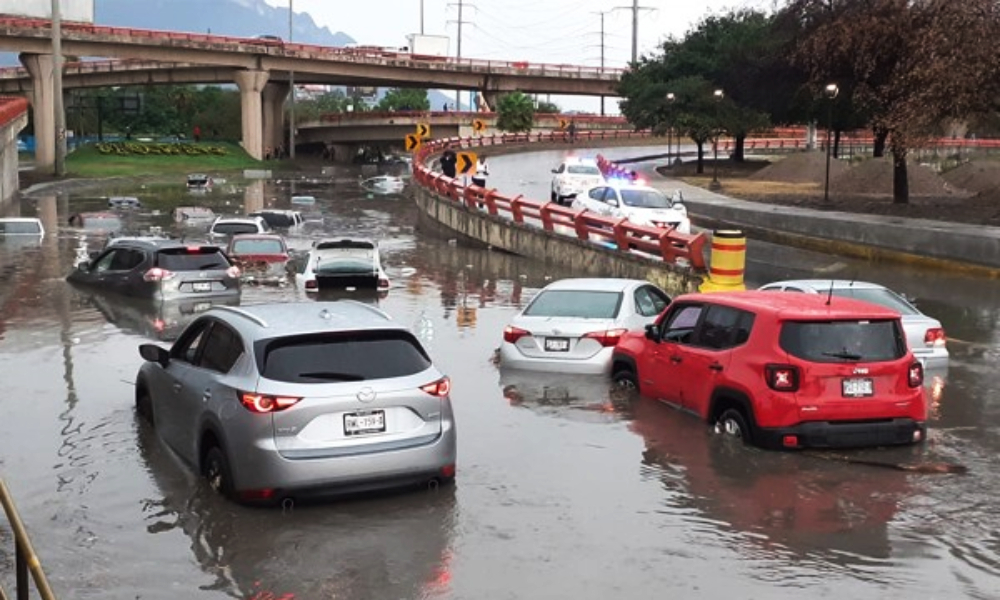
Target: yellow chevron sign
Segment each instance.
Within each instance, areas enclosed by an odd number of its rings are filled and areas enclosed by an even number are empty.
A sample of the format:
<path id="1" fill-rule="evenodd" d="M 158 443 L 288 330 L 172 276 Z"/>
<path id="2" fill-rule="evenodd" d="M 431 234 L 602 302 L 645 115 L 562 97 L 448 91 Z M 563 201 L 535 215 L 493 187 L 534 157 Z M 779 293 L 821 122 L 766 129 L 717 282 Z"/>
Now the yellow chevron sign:
<path id="1" fill-rule="evenodd" d="M 407 134 L 404 139 L 405 148 L 407 151 L 414 152 L 420 148 L 421 144 L 421 138 L 416 134 Z"/>
<path id="2" fill-rule="evenodd" d="M 425 123 L 418 123 L 416 126 L 416 135 L 421 138 L 425 138 L 429 137 L 431 133 L 431 129 L 429 124 Z"/>

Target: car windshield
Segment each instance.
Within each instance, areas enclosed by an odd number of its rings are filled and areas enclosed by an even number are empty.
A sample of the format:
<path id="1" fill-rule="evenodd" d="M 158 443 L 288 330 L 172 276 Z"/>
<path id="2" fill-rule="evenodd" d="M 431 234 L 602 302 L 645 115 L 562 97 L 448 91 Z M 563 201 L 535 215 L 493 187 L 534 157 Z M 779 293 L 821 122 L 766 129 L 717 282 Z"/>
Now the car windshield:
<path id="1" fill-rule="evenodd" d="M 221 235 L 231 235 L 253 233 L 258 233 L 259 231 L 257 225 L 253 223 L 231 222 L 229 223 L 216 223 L 213 229 L 213 233 Z"/>
<path id="2" fill-rule="evenodd" d="M 858 321 L 795 321 L 783 323 L 779 341 L 780 347 L 795 357 L 814 362 L 872 362 L 896 360 L 904 356 L 907 350 L 905 339 L 902 335 L 897 320 L 862 320 Z"/>
<path id="3" fill-rule="evenodd" d="M 41 227 L 38 221 L 8 221 L 0 220 L 0 235 L 25 234 L 37 235 L 41 233 Z"/>
<path id="4" fill-rule="evenodd" d="M 238 255 L 263 255 L 284 254 L 285 250 L 281 241 L 277 239 L 244 239 L 233 242 L 231 253 Z"/>
<path id="5" fill-rule="evenodd" d="M 332 334 L 318 334 L 259 341 L 255 347 L 259 370 L 264 378 L 279 381 L 297 383 L 323 383 L 361 381 L 409 376 L 426 370 L 433 364 L 415 338 L 410 333 L 399 331 L 360 331 Z"/>
<path id="6" fill-rule="evenodd" d="M 619 312 L 622 296 L 621 292 L 578 290 L 548 290 L 539 293 L 524 311 L 524 316 L 545 317 L 561 317 L 603 319 L 615 318 Z"/>
<path id="7" fill-rule="evenodd" d="M 189 248 L 184 247 L 164 249 L 159 251 L 156 258 L 156 266 L 174 272 L 212 270 L 227 270 L 231 265 L 219 248 L 211 246 L 197 246 Z"/>
<path id="8" fill-rule="evenodd" d="M 847 288 L 837 288 L 833 289 L 833 295 L 861 300 L 880 305 L 896 311 L 903 315 L 911 315 L 922 314 L 904 299 L 895 293 L 887 289 L 867 288 L 857 288 L 849 287 Z"/>
<path id="9" fill-rule="evenodd" d="M 571 174 L 600 176 L 601 174 L 600 170 L 595 166 L 585 165 L 569 165 L 567 169 L 567 173 Z"/>
<path id="10" fill-rule="evenodd" d="M 627 206 L 638 208 L 672 208 L 672 201 L 665 195 L 657 190 L 651 189 L 622 189 L 620 192 L 623 203 Z"/>

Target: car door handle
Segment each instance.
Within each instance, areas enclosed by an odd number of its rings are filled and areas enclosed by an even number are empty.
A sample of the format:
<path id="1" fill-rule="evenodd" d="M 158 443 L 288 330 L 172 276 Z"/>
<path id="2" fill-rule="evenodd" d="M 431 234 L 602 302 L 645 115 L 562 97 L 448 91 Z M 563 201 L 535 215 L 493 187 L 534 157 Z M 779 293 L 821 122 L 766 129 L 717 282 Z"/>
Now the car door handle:
<path id="1" fill-rule="evenodd" d="M 722 365 L 718 363 L 714 363 L 709 365 L 709 369 L 714 371 L 721 372 L 723 369 L 723 365 Z"/>
<path id="2" fill-rule="evenodd" d="M 173 387 L 174 392 L 180 392 L 182 388 L 182 385 L 179 383 L 175 383 L 174 382 Z"/>
<path id="3" fill-rule="evenodd" d="M 211 392 L 206 390 L 203 394 L 202 398 L 203 402 L 207 402 L 211 400 L 212 396 Z"/>

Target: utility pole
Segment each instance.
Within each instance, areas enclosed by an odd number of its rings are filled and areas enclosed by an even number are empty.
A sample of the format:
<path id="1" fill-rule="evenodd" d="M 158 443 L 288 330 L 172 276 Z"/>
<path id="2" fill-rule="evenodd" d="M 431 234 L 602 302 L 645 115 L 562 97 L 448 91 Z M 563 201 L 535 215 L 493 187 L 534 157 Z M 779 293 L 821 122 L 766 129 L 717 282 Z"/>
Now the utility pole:
<path id="1" fill-rule="evenodd" d="M 459 0 L 455 3 L 449 4 L 449 6 L 457 6 L 458 10 L 458 17 L 456 21 L 449 21 L 457 24 L 457 47 L 456 58 L 461 60 L 462 54 L 462 32 L 463 24 L 467 23 L 463 18 L 464 11 L 463 10 L 466 4 L 466 0 Z M 455 109 L 456 111 L 460 110 L 460 90 L 456 88 L 456 104 Z"/>
<path id="2" fill-rule="evenodd" d="M 599 11 L 595 13 L 600 16 L 600 65 L 601 73 L 604 74 L 605 64 L 605 16 L 608 11 Z M 601 116 L 605 116 L 605 95 L 600 95 L 600 112 Z"/>
<path id="3" fill-rule="evenodd" d="M 295 103 L 296 99 L 294 77 L 294 71 L 290 70 L 289 75 L 290 98 L 289 109 L 289 151 L 288 155 L 290 159 L 294 160 L 296 156 L 295 152 L 296 142 L 296 129 L 297 127 L 295 113 Z M 288 31 L 289 43 L 293 43 L 293 18 L 294 14 L 293 5 L 294 0 L 289 0 L 289 12 Z"/>
<path id="4" fill-rule="evenodd" d="M 52 0 L 51 7 L 51 38 L 53 58 L 53 70 L 52 74 L 53 88 L 53 103 L 55 138 L 54 176 L 60 177 L 65 174 L 66 144 L 66 126 L 64 108 L 62 75 L 63 61 L 61 46 L 61 11 L 60 0 Z"/>
<path id="5" fill-rule="evenodd" d="M 648 7 L 643 7 L 639 5 L 639 0 L 633 0 L 632 6 L 617 7 L 611 10 L 632 10 L 632 36 L 631 59 L 631 63 L 636 63 L 638 58 L 638 21 L 639 12 L 643 10 L 655 10 L 654 8 Z"/>
<path id="6" fill-rule="evenodd" d="M 420 33 L 422 36 L 425 32 L 424 25 L 424 0 L 420 0 Z"/>

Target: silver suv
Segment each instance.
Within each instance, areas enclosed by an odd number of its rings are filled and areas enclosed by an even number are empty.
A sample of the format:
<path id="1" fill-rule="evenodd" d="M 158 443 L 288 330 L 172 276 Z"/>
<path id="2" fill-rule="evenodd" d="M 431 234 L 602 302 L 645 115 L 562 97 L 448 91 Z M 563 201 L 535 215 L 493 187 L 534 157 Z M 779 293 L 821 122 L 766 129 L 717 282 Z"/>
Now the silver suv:
<path id="1" fill-rule="evenodd" d="M 455 478 L 456 434 L 450 398 L 450 380 L 439 372 L 414 335 L 377 308 L 351 301 L 212 308 L 188 326 L 170 350 L 148 343 L 138 347 L 145 361 L 136 377 L 136 408 L 174 451 L 200 471 L 217 491 L 239 502 L 274 503 L 289 499 L 433 482 L 450 483 Z"/>
<path id="2" fill-rule="evenodd" d="M 263 217 L 259 216 L 247 216 L 245 217 L 217 217 L 210 226 L 209 231 L 210 237 L 214 238 L 227 237 L 240 234 L 252 234 L 271 233 L 271 228 Z"/>

